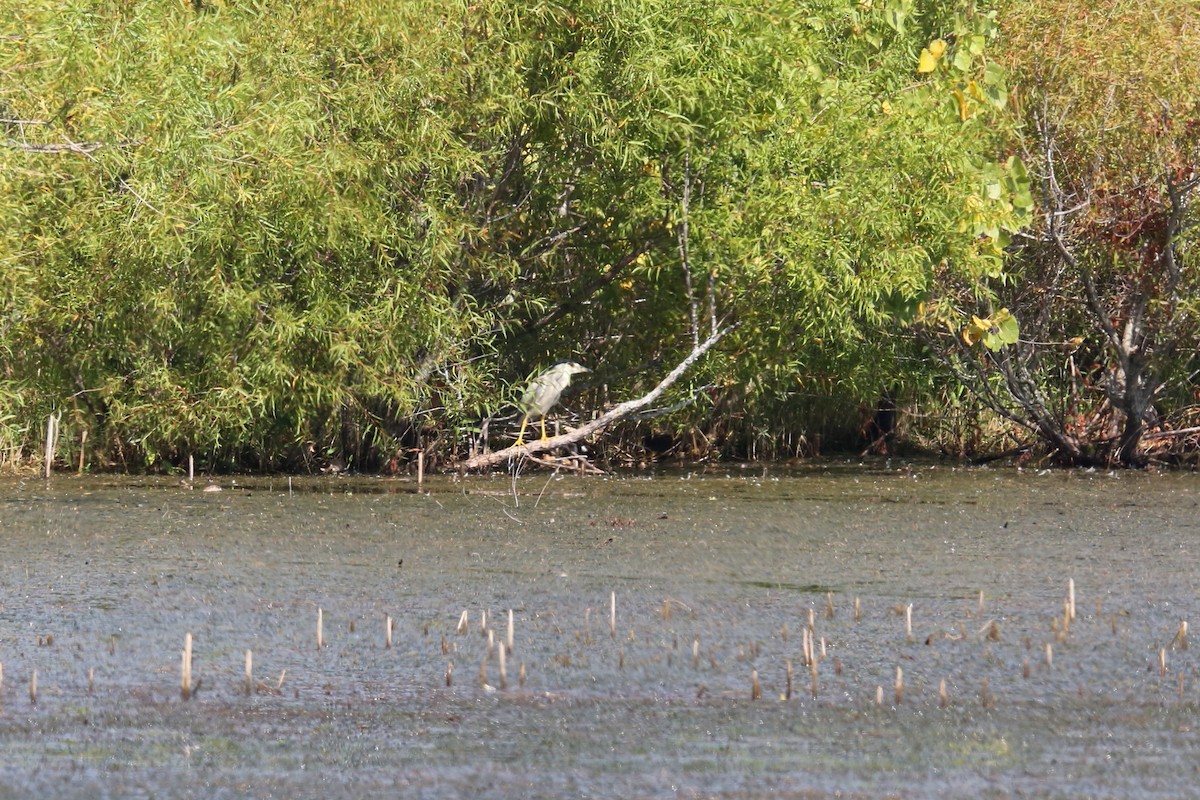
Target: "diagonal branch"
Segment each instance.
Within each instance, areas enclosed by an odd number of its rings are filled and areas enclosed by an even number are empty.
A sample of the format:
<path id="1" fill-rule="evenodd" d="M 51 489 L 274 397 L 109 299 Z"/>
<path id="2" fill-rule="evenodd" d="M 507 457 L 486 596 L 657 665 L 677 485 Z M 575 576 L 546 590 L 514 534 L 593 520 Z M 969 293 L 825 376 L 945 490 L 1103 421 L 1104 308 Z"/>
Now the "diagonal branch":
<path id="1" fill-rule="evenodd" d="M 578 442 L 609 426 L 642 410 L 654 402 L 694 364 L 731 331 L 737 327 L 736 323 L 713 332 L 705 341 L 701 342 L 648 393 L 640 397 L 618 404 L 602 415 L 567 433 L 546 439 L 478 455 L 459 463 L 458 468 L 461 472 L 485 469 L 518 456 L 524 456 L 547 451 Z"/>

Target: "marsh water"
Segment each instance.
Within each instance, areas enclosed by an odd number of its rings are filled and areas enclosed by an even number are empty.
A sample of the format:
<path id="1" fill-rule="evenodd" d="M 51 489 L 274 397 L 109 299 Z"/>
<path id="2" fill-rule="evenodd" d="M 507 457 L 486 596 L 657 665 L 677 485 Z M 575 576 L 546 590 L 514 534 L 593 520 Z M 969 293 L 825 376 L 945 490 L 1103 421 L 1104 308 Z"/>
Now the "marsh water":
<path id="1" fill-rule="evenodd" d="M 1194 794 L 1200 775 L 1200 640 L 1189 648 L 1180 623 L 1200 621 L 1200 479 L 1193 475 L 963 470 L 940 465 L 826 465 L 786 471 L 756 468 L 586 478 L 540 475 L 413 482 L 392 479 L 148 479 L 61 478 L 0 481 L 0 797 L 457 797 L 1179 797 Z M 181 698 L 181 651 L 191 633 L 193 696 Z M 246 691 L 246 650 L 252 651 L 252 680 Z M 1073 583 L 1075 618 L 1064 607 Z"/>

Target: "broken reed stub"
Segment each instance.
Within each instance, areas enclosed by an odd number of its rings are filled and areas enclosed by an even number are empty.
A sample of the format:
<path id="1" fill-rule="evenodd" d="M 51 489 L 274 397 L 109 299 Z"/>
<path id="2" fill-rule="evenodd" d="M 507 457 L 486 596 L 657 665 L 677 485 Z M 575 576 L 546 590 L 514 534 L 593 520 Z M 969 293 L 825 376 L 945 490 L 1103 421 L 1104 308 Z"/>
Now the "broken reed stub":
<path id="1" fill-rule="evenodd" d="M 500 678 L 500 690 L 507 690 L 507 679 L 505 647 L 502 645 L 497 649 L 498 661 L 498 667 Z"/>
<path id="2" fill-rule="evenodd" d="M 609 621 L 610 627 L 610 635 L 612 639 L 616 639 L 616 601 L 615 590 L 610 595 L 610 617 Z"/>
<path id="3" fill-rule="evenodd" d="M 191 698 L 192 692 L 192 634 L 189 632 L 185 634 L 184 648 L 181 653 L 181 698 L 185 701 Z"/>

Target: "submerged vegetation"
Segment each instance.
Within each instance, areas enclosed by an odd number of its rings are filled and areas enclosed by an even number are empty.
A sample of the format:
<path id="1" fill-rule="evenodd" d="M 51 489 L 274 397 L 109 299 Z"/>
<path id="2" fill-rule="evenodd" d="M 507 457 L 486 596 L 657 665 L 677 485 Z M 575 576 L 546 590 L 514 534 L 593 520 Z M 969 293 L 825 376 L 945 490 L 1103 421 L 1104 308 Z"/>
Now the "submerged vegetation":
<path id="1" fill-rule="evenodd" d="M 1197 153 L 1197 15 L 1184 0 L 1170 1 L 1177 13 L 1153 15 L 1130 2 L 870 0 L 758 3 L 752 8 L 696 1 L 315 2 L 296 7 L 202 1 L 70 4 L 33 0 L 0 22 L 0 436 L 5 461 L 18 462 L 40 450 L 47 418 L 58 420 L 60 459 L 92 467 L 160 468 L 194 459 L 204 468 L 298 469 L 330 462 L 371 470 L 400 468 L 418 450 L 442 465 L 515 434 L 516 402 L 531 373 L 566 358 L 594 370 L 564 405 L 584 419 L 645 393 L 714 330 L 732 331 L 649 411 L 595 445 L 611 460 L 679 456 L 793 457 L 839 446 L 889 445 L 897 418 L 902 441 L 962 457 L 1037 445 L 1061 463 L 1143 463 L 1166 447 L 1184 458 L 1195 453 L 1196 274 L 1191 245 Z"/>

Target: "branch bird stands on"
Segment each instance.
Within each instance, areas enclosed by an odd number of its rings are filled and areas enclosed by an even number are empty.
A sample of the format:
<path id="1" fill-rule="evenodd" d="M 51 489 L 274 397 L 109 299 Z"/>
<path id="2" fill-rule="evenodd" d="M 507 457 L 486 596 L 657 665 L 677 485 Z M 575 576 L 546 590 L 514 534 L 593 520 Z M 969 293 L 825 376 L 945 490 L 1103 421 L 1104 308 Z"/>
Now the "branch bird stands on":
<path id="1" fill-rule="evenodd" d="M 520 446 L 525 443 L 524 436 L 528 424 L 531 419 L 541 419 L 541 440 L 549 438 L 546 433 L 545 424 L 545 416 L 558 402 L 562 393 L 569 385 L 573 375 L 591 371 L 576 362 L 564 361 L 554 365 L 542 373 L 529 384 L 522 397 L 519 406 L 523 416 L 520 430 L 514 446 Z"/>

